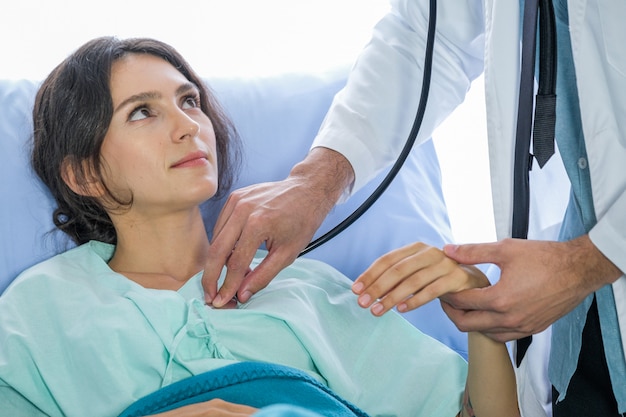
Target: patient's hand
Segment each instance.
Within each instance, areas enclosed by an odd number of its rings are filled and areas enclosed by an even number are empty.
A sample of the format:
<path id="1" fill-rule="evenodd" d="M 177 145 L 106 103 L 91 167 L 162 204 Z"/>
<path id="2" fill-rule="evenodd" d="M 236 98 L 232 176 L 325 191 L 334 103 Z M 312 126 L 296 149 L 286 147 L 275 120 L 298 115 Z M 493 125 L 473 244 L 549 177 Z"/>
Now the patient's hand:
<path id="1" fill-rule="evenodd" d="M 356 280 L 352 287 L 353 292 L 358 295 L 358 302 L 361 307 L 370 308 L 374 315 L 380 316 L 395 306 L 400 313 L 415 309 L 438 297 L 467 289 L 489 286 L 489 282 L 485 275 L 473 266 L 461 265 L 445 255 L 441 250 L 423 243 L 417 242 L 395 250 L 379 258 Z"/>
<path id="2" fill-rule="evenodd" d="M 217 399 L 214 399 L 206 402 L 203 402 L 181 407 L 177 409 L 166 412 L 153 415 L 153 417 L 241 417 L 253 415 L 258 409 L 249 406 L 236 404 Z"/>

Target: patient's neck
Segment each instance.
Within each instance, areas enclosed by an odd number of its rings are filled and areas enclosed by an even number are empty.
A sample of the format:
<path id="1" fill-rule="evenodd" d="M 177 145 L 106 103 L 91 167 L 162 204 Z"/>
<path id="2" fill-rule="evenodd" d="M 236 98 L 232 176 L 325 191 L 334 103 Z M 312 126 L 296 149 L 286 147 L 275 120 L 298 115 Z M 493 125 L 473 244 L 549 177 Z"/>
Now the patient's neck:
<path id="1" fill-rule="evenodd" d="M 187 213 L 179 213 L 151 218 L 112 216 L 117 232 L 117 245 L 113 256 L 109 263 L 110 268 L 147 288 L 178 290 L 191 277 L 204 269 L 210 244 L 205 229 L 200 210 Z"/>

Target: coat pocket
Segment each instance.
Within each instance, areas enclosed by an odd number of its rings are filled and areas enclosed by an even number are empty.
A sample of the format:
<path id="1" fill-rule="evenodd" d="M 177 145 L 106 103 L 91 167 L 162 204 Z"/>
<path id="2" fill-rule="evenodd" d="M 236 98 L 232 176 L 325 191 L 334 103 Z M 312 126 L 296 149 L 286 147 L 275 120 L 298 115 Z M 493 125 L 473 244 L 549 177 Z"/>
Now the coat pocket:
<path id="1" fill-rule="evenodd" d="M 602 0 L 597 3 L 607 59 L 607 62 L 623 76 L 626 76 L 626 0 Z"/>

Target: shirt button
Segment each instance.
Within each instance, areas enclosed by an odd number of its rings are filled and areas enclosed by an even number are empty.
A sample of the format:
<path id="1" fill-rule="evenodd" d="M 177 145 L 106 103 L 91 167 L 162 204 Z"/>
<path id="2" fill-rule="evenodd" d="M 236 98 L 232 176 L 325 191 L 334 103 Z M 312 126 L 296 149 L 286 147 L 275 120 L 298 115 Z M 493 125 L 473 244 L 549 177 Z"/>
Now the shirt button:
<path id="1" fill-rule="evenodd" d="M 587 159 L 583 157 L 582 157 L 578 159 L 578 165 L 579 169 L 583 170 L 587 168 Z"/>

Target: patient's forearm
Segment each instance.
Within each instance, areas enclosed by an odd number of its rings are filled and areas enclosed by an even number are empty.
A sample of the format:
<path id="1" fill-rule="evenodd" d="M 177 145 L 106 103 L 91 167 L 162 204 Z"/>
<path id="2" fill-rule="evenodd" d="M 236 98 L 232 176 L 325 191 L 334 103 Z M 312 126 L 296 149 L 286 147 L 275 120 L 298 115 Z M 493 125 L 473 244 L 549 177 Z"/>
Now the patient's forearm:
<path id="1" fill-rule="evenodd" d="M 466 417 L 492 417 L 519 416 L 515 376 L 511 361 L 505 345 L 497 342 L 479 333 L 471 332 L 468 336 L 468 342 L 469 354 L 468 358 L 469 366 L 464 407 L 461 416 Z M 468 401 L 472 406 L 467 406 Z"/>

